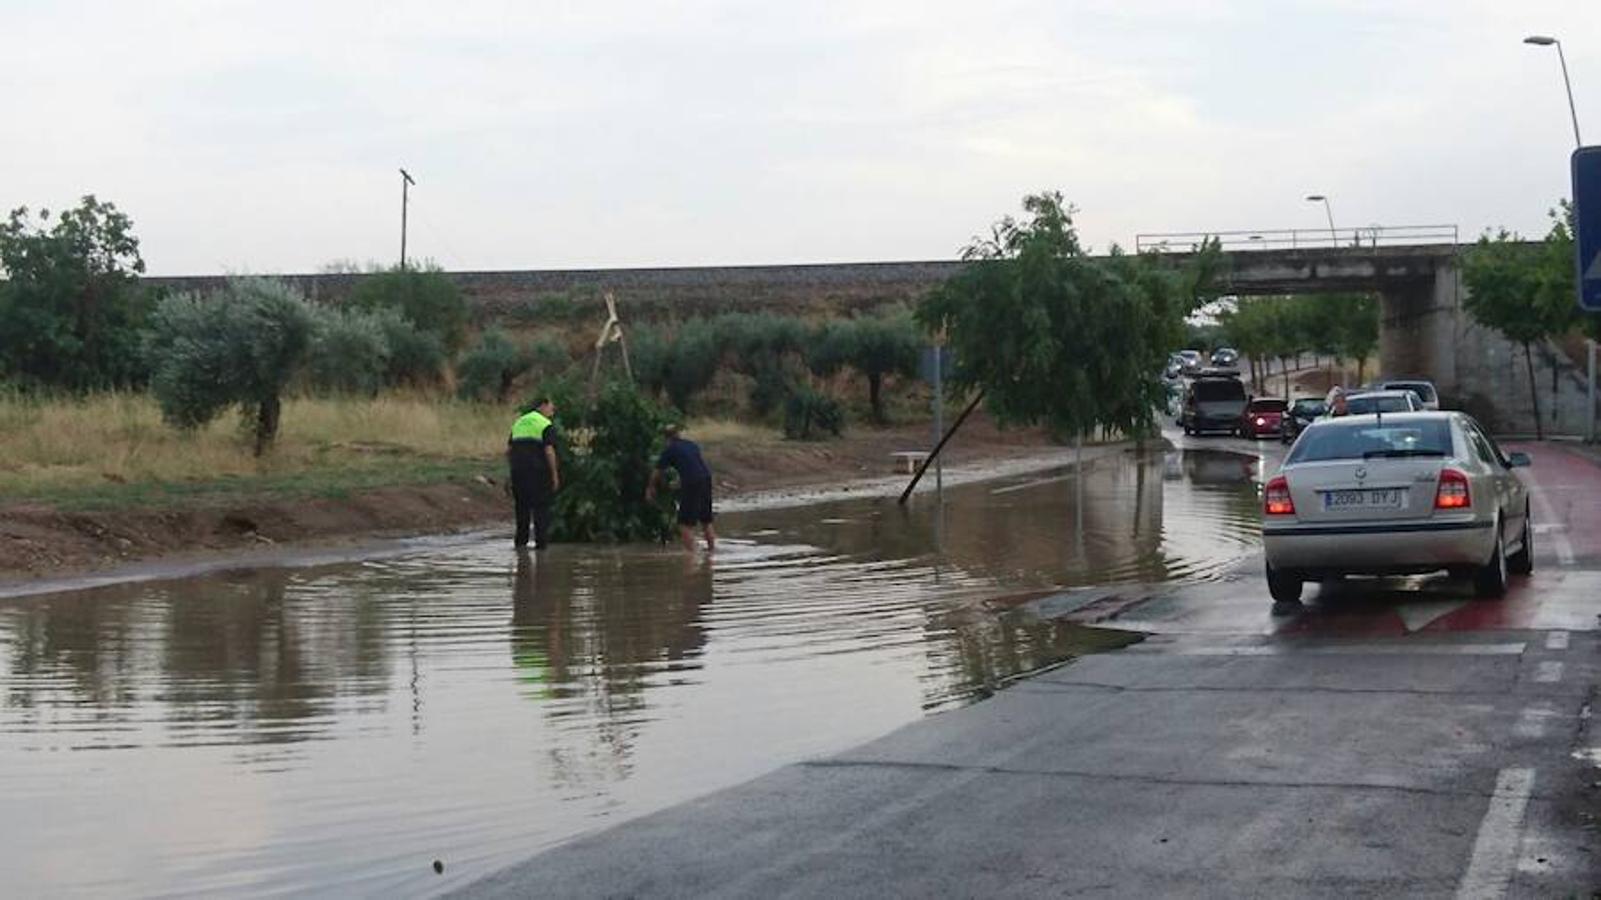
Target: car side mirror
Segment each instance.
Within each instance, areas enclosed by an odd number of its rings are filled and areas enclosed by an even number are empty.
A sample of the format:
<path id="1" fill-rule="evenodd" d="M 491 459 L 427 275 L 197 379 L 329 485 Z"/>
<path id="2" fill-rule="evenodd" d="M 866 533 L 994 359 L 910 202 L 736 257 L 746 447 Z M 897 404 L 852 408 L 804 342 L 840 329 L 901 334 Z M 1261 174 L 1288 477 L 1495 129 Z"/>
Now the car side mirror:
<path id="1" fill-rule="evenodd" d="M 1528 454 L 1521 452 L 1513 452 L 1508 455 L 1506 463 L 1508 468 L 1515 468 L 1528 467 L 1532 465 L 1532 459 Z"/>

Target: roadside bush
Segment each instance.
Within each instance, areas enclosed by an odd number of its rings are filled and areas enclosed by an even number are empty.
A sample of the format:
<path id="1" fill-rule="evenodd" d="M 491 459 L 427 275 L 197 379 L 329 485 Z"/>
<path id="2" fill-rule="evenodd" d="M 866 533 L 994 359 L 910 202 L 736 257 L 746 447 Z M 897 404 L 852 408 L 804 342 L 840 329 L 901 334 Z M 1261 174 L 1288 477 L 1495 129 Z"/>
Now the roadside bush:
<path id="1" fill-rule="evenodd" d="M 523 352 L 528 365 L 526 370 L 537 378 L 552 378 L 560 375 L 572 364 L 572 358 L 566 346 L 551 337 L 538 337 L 528 344 Z"/>
<path id="2" fill-rule="evenodd" d="M 394 310 L 421 331 L 437 335 L 446 352 L 452 354 L 461 348 L 465 340 L 469 314 L 466 302 L 449 276 L 437 268 L 429 267 L 424 269 L 408 268 L 403 270 L 396 268 L 364 277 L 357 284 L 350 298 L 350 305 L 367 311 Z"/>
<path id="3" fill-rule="evenodd" d="M 457 367 L 459 395 L 464 399 L 504 401 L 514 380 L 529 368 L 530 362 L 526 355 L 519 350 L 505 333 L 497 328 L 484 331 L 477 343 L 463 358 Z"/>
<path id="4" fill-rule="evenodd" d="M 839 436 L 843 430 L 845 419 L 843 408 L 835 399 L 802 385 L 789 396 L 785 406 L 784 430 L 786 438 L 794 440 L 821 440 L 827 435 Z"/>
<path id="5" fill-rule="evenodd" d="M 228 407 L 238 405 L 251 424 L 255 452 L 259 457 L 277 435 L 284 389 L 303 364 L 314 335 L 315 321 L 311 307 L 300 293 L 283 282 L 257 278 L 233 279 L 225 289 L 208 296 L 185 294 L 164 299 L 154 312 L 147 340 L 149 358 L 156 361 L 150 384 L 166 422 L 188 430 L 206 424 Z"/>
<path id="6" fill-rule="evenodd" d="M 672 405 L 681 410 L 689 410 L 692 396 L 704 390 L 716 374 L 720 363 L 717 338 L 714 328 L 704 320 L 691 320 L 680 327 L 669 347 L 663 367 L 662 383 Z"/>
<path id="7" fill-rule="evenodd" d="M 421 386 L 437 383 L 445 364 L 446 355 L 443 342 L 438 335 L 417 329 L 410 321 L 393 311 L 383 311 L 375 317 L 389 351 L 384 378 L 386 384 Z"/>
<path id="8" fill-rule="evenodd" d="M 377 316 L 358 310 L 319 308 L 316 315 L 316 329 L 307 354 L 306 373 L 311 387 L 323 392 L 373 395 L 385 384 L 391 353 L 384 328 Z"/>
<path id="9" fill-rule="evenodd" d="M 659 495 L 654 502 L 646 502 L 644 494 L 656 453 L 661 449 L 663 428 L 673 415 L 630 384 L 615 382 L 604 387 L 592 402 L 571 394 L 557 398 L 557 426 L 570 434 L 561 460 L 562 488 L 555 496 L 552 537 L 559 542 L 596 542 L 666 541 L 673 531 L 673 504 L 670 497 Z"/>
<path id="10" fill-rule="evenodd" d="M 670 339 L 657 327 L 645 325 L 628 330 L 627 337 L 630 362 L 636 384 L 651 398 L 659 397 L 664 387 L 670 351 Z"/>

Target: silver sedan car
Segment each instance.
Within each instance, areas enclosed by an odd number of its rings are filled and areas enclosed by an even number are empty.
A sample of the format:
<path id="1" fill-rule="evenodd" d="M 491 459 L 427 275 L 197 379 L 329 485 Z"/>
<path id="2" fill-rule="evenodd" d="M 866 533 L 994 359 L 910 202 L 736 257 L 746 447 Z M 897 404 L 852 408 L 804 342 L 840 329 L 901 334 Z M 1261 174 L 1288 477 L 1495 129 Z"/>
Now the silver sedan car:
<path id="1" fill-rule="evenodd" d="M 1522 452 L 1506 455 L 1471 417 L 1458 412 L 1410 412 L 1322 419 L 1306 427 L 1279 472 L 1264 487 L 1263 528 L 1267 580 L 1272 598 L 1281 605 L 1298 603 L 1304 581 L 1349 574 L 1411 574 L 1443 570 L 1473 579 L 1478 596 L 1497 597 L 1505 593 L 1509 573 L 1526 574 L 1532 570 L 1533 549 L 1527 488 L 1512 471 L 1531 462 Z"/>

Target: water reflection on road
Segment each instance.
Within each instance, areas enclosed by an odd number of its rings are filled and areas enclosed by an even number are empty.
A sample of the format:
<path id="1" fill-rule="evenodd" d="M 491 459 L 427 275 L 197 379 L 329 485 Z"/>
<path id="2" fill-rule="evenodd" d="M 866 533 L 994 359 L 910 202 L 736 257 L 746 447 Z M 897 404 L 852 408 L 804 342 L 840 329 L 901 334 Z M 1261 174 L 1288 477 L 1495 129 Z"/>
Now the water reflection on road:
<path id="1" fill-rule="evenodd" d="M 552 842 L 812 756 L 842 749 L 944 706 L 970 701 L 1017 674 L 1122 640 L 1121 635 L 991 612 L 981 601 L 1002 592 L 1111 582 L 1209 578 L 1256 543 L 1254 470 L 1246 457 L 1193 452 L 1102 459 L 1082 478 L 1056 472 L 947 490 L 944 503 L 923 496 L 908 510 L 871 499 L 727 517 L 728 542 L 713 563 L 660 548 L 556 548 L 532 561 L 495 542 L 354 565 L 281 570 L 0 601 L 0 857 L 14 895 L 102 893 L 426 892 L 459 884 Z"/>

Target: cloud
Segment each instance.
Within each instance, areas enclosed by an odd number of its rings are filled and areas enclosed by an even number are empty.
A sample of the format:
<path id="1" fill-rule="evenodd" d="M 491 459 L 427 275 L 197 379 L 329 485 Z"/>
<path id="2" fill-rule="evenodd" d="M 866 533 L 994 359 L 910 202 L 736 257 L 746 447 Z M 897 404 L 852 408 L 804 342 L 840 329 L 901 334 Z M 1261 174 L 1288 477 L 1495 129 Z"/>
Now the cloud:
<path id="1" fill-rule="evenodd" d="M 0 203 L 58 206 L 87 191 L 112 199 L 134 216 L 153 272 L 308 271 L 333 258 L 391 259 L 398 241 L 398 165 L 418 175 L 412 246 L 454 268 L 777 262 L 948 256 L 1029 191 L 1058 187 L 1079 205 L 1085 237 L 1100 247 L 1142 231 L 1320 226 L 1322 213 L 1300 199 L 1310 191 L 1329 193 L 1341 224 L 1458 222 L 1468 235 L 1494 223 L 1541 231 L 1544 208 L 1565 192 L 1568 121 L 1555 59 L 1518 41 L 1531 30 L 1562 34 L 1583 109 L 1600 127 L 1601 24 L 1583 1 L 1489 2 L 1178 2 L 824 3 L 782 6 L 741 1 L 609 4 L 153 2 L 6 5 L 0 112 L 13 127 L 0 147 Z"/>

